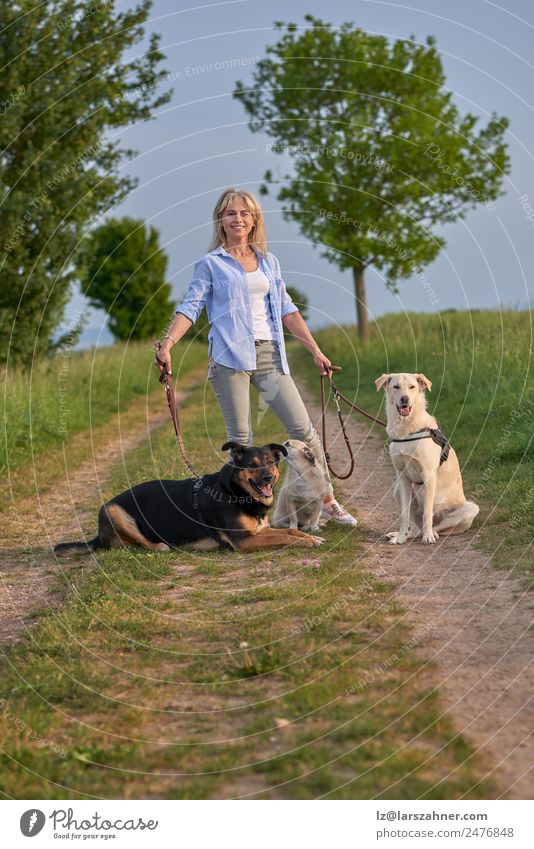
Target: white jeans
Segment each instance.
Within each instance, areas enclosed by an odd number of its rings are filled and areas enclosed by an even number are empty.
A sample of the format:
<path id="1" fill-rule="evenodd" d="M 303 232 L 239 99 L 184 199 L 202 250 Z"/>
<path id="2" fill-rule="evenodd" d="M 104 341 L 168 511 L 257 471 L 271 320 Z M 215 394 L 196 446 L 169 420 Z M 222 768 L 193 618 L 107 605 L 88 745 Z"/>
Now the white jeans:
<path id="1" fill-rule="evenodd" d="M 250 406 L 250 384 L 254 385 L 264 403 L 268 405 L 283 424 L 290 438 L 301 440 L 312 449 L 323 471 L 327 488 L 327 494 L 334 494 L 322 445 L 292 377 L 283 373 L 278 346 L 275 342 L 265 342 L 256 346 L 257 364 L 256 369 L 248 371 L 235 370 L 215 362 L 210 357 L 208 369 L 208 378 L 218 401 L 226 426 L 228 440 L 249 446 L 253 444 L 253 437 Z"/>

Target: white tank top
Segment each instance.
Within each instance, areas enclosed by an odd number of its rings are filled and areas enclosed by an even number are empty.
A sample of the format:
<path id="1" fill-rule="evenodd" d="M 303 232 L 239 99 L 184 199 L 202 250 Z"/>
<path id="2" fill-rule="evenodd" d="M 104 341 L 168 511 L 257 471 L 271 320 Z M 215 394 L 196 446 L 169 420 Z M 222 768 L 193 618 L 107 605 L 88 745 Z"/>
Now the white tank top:
<path id="1" fill-rule="evenodd" d="M 254 338 L 265 340 L 272 339 L 276 337 L 275 329 L 272 321 L 268 296 L 269 288 L 269 282 L 264 272 L 259 269 L 252 272 L 246 272 L 249 291 L 250 302 L 253 322 Z"/>

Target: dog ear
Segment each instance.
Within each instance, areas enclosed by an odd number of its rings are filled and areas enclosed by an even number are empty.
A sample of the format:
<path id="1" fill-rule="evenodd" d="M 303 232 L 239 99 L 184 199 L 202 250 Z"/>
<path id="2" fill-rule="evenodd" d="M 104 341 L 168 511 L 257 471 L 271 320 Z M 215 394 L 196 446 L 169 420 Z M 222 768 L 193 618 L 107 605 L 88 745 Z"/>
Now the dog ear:
<path id="1" fill-rule="evenodd" d="M 232 441 L 226 443 L 221 447 L 221 451 L 230 450 L 233 460 L 238 464 L 243 458 L 244 454 L 248 447 Z"/>
<path id="2" fill-rule="evenodd" d="M 271 443 L 267 445 L 267 446 L 275 458 L 276 463 L 279 463 L 282 458 L 282 456 L 287 457 L 288 453 L 287 449 L 283 445 L 275 443 Z"/>
<path id="3" fill-rule="evenodd" d="M 422 390 L 427 389 L 431 391 L 432 384 L 430 380 L 423 374 L 416 374 L 415 376 L 418 383 L 421 389 Z"/>
<path id="4" fill-rule="evenodd" d="M 314 452 L 308 447 L 306 446 L 302 448 L 302 452 L 305 458 L 313 465 L 315 465 L 316 461 L 315 455 Z"/>
<path id="5" fill-rule="evenodd" d="M 375 381 L 376 390 L 379 391 L 387 386 L 392 376 L 388 374 L 383 374 L 379 377 Z"/>

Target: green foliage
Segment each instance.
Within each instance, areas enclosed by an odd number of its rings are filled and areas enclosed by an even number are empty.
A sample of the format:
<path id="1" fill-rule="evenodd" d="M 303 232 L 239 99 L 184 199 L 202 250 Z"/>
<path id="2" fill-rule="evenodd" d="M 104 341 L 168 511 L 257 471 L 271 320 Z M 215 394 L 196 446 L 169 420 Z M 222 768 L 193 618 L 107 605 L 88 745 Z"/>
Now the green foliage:
<path id="1" fill-rule="evenodd" d="M 280 184 L 278 200 L 283 204 L 285 219 L 297 221 L 302 231 L 323 254 L 342 269 L 351 268 L 361 272 L 370 264 L 383 273 L 389 287 L 395 291 L 397 282 L 436 258 L 446 241 L 432 230 L 437 225 L 463 218 L 469 208 L 481 203 L 491 204 L 501 193 L 501 182 L 510 167 L 503 137 L 509 122 L 493 114 L 485 127 L 477 130 L 478 117 L 468 113 L 462 117 L 447 90 L 441 60 L 433 38 L 428 37 L 425 44 L 416 44 L 415 39 L 390 41 L 384 36 L 368 34 L 347 22 L 337 29 L 307 14 L 308 28 L 298 30 L 294 24 L 275 23 L 282 34 L 280 40 L 267 48 L 267 57 L 257 64 L 251 85 L 237 84 L 234 94 L 250 115 L 250 130 L 266 132 L 275 140 L 272 150 L 274 154 L 291 153 L 295 173 L 282 175 L 278 182 L 268 170 L 262 190 L 266 194 L 269 184 Z M 363 289 L 355 294 L 365 304 Z"/>
<path id="2" fill-rule="evenodd" d="M 114 2 L 93 4 L 71 0 L 36 5 L 28 0 L 0 5 L 0 51 L 2 56 L 4 100 L 0 103 L 0 185 L 3 197 L 0 225 L 0 258 L 3 280 L 0 298 L 0 357 L 6 359 L 12 331 L 17 339 L 8 356 L 27 365 L 34 355 L 48 350 L 52 334 L 59 324 L 75 277 L 74 254 L 85 228 L 115 204 L 123 200 L 136 182 L 127 176 L 119 176 L 121 163 L 134 154 L 106 137 L 106 132 L 149 118 L 155 109 L 169 100 L 171 94 L 156 92 L 165 75 L 156 69 L 164 56 L 158 49 L 160 36 L 152 34 L 145 55 L 132 50 L 145 36 L 144 26 L 151 10 L 151 0 L 142 0 L 131 10 L 115 11 Z"/>
<path id="3" fill-rule="evenodd" d="M 92 306 L 107 310 L 109 328 L 116 339 L 149 339 L 158 337 L 172 317 L 171 285 L 165 281 L 168 258 L 159 246 L 159 233 L 153 226 L 148 231 L 142 220 L 125 217 L 121 219 L 110 219 L 91 233 L 80 252 L 79 259 L 83 281 L 82 288 Z"/>

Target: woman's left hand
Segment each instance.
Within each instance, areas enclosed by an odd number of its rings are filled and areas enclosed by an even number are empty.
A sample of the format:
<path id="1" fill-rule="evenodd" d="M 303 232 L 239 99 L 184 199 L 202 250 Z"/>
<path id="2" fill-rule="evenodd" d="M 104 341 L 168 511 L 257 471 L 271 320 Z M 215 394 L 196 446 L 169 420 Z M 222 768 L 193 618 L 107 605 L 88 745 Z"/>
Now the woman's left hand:
<path id="1" fill-rule="evenodd" d="M 319 349 L 313 356 L 314 362 L 317 367 L 322 375 L 326 375 L 331 367 L 331 362 Z"/>

